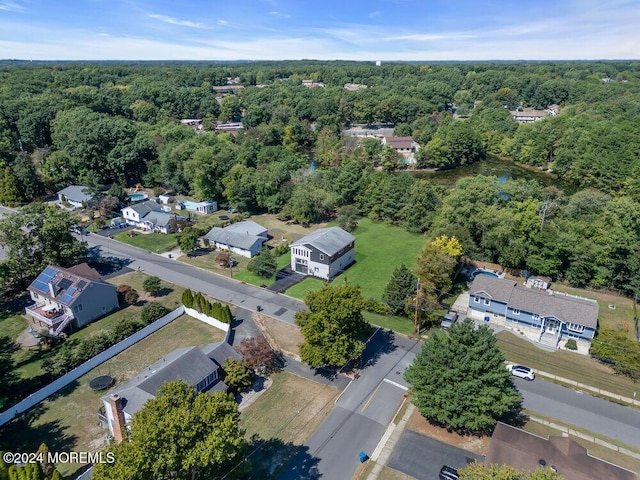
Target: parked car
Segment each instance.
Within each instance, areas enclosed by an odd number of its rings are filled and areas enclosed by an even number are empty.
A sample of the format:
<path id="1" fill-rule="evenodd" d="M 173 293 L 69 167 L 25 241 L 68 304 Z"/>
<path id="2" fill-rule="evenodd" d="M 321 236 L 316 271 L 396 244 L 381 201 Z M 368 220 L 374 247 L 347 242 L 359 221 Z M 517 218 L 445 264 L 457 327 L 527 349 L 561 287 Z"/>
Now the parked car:
<path id="1" fill-rule="evenodd" d="M 507 365 L 507 370 L 513 375 L 517 377 L 525 379 L 529 381 L 533 381 L 535 377 L 535 373 L 531 368 L 521 365 Z"/>
<path id="2" fill-rule="evenodd" d="M 457 469 L 454 468 L 450 466 L 444 465 L 441 469 L 439 473 L 439 479 L 442 480 L 458 480 L 459 478 Z"/>
<path id="3" fill-rule="evenodd" d="M 449 311 L 443 318 L 441 322 L 441 328 L 446 330 L 450 328 L 458 319 L 458 313 L 453 311 Z"/>

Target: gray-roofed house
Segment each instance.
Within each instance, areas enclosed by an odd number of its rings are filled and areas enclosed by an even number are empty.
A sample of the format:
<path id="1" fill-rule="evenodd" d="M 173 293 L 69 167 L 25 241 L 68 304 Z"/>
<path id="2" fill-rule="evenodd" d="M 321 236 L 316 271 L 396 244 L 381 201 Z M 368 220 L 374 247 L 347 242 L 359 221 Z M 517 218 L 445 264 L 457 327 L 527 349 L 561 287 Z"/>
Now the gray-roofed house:
<path id="1" fill-rule="evenodd" d="M 27 289 L 32 299 L 35 303 L 26 307 L 25 314 L 36 327 L 49 329 L 50 333 L 57 336 L 70 324 L 79 328 L 101 317 L 118 308 L 118 299 L 115 285 L 101 281 L 98 272 L 84 263 L 70 268 L 47 266 Z"/>
<path id="2" fill-rule="evenodd" d="M 319 229 L 304 237 L 290 244 L 291 258 L 291 269 L 295 272 L 320 278 L 330 280 L 340 273 L 355 261 L 355 237 L 349 233 L 338 227 L 329 227 Z"/>
<path id="3" fill-rule="evenodd" d="M 532 472 L 540 468 L 554 469 L 564 480 L 637 480 L 636 474 L 628 470 L 590 455 L 585 448 L 569 437 L 551 436 L 544 438 L 499 422 L 496 426 L 491 439 L 489 449 L 485 458 L 485 465 L 508 465 L 519 470 Z"/>
<path id="4" fill-rule="evenodd" d="M 88 187 L 79 185 L 71 185 L 57 192 L 59 202 L 64 205 L 67 204 L 74 208 L 83 208 L 92 203 L 95 197 L 87 191 L 89 191 Z"/>
<path id="5" fill-rule="evenodd" d="M 534 333 L 540 343 L 556 348 L 562 339 L 573 338 L 579 341 L 588 342 L 594 337 L 597 327 L 599 309 L 597 301 L 559 292 L 524 286 L 513 280 L 502 279 L 486 275 L 477 275 L 470 286 L 469 305 L 469 313 L 472 318 L 489 320 L 493 317 L 504 319 L 506 325 Z"/>
<path id="6" fill-rule="evenodd" d="M 110 394 L 102 397 L 103 406 L 98 410 L 98 418 L 102 425 L 110 431 L 116 441 L 122 441 L 125 435 L 125 430 L 136 412 L 140 410 L 149 399 L 155 398 L 156 393 L 163 384 L 171 381 L 182 380 L 193 386 L 196 392 L 208 392 L 227 391 L 227 386 L 220 378 L 220 368 L 227 358 L 241 359 L 240 355 L 227 343 L 223 341 L 209 344 L 202 348 L 194 346 L 179 348 L 173 351 L 141 372 L 134 378 L 112 390 Z"/>
<path id="7" fill-rule="evenodd" d="M 162 233 L 170 233 L 177 230 L 177 215 L 168 213 L 163 210 L 161 205 L 154 200 L 147 200 L 124 208 L 122 211 L 123 217 L 128 224 L 144 230 L 149 230 Z"/>
<path id="8" fill-rule="evenodd" d="M 263 247 L 263 244 L 268 240 L 267 229 L 253 221 L 249 220 L 238 222 L 223 228 L 217 227 L 212 228 L 204 237 L 210 245 L 218 249 L 230 251 L 236 254 L 249 258 L 258 255 Z"/>

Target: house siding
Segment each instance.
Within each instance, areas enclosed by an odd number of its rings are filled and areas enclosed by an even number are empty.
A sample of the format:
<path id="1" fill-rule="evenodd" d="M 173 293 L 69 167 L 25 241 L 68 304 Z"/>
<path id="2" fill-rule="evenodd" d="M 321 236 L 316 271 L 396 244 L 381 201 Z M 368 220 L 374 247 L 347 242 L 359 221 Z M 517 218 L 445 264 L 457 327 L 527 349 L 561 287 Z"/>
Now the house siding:
<path id="1" fill-rule="evenodd" d="M 233 253 L 247 258 L 251 258 L 259 254 L 261 250 L 262 246 L 258 244 L 253 245 L 251 249 L 248 250 L 237 247 L 230 246 L 227 244 L 215 242 L 210 242 L 210 245 L 216 246 L 215 247 L 220 250 L 229 251 Z"/>
<path id="2" fill-rule="evenodd" d="M 81 327 L 106 314 L 118 308 L 118 302 L 117 293 L 115 287 L 108 284 L 94 283 L 90 283 L 78 296 L 73 305 L 73 313 L 77 327 Z M 81 310 L 76 311 L 78 305 L 82 305 Z"/>
<path id="3" fill-rule="evenodd" d="M 469 302 L 471 308 L 479 311 L 497 315 L 506 316 L 506 312 L 507 304 L 487 297 L 482 296 L 478 296 L 471 294 Z M 485 300 L 489 302 L 489 305 L 485 304 Z M 475 299 L 480 300 L 476 303 Z"/>

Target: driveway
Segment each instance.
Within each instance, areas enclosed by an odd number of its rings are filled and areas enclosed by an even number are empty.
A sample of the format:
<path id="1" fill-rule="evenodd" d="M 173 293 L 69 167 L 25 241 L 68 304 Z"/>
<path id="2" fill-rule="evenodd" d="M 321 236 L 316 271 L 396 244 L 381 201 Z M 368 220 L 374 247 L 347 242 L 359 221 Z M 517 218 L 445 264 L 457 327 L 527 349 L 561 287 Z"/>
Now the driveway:
<path id="1" fill-rule="evenodd" d="M 277 272 L 275 282 L 270 285 L 267 289 L 272 291 L 281 293 L 286 291 L 287 289 L 303 280 L 306 276 L 301 274 L 293 271 L 290 266 L 286 266 Z"/>
<path id="2" fill-rule="evenodd" d="M 395 448 L 386 466 L 421 480 L 434 480 L 438 478 L 439 471 L 444 464 L 457 468 L 461 468 L 475 461 L 484 462 L 484 458 L 471 452 L 449 445 L 407 429 L 402 435 Z"/>

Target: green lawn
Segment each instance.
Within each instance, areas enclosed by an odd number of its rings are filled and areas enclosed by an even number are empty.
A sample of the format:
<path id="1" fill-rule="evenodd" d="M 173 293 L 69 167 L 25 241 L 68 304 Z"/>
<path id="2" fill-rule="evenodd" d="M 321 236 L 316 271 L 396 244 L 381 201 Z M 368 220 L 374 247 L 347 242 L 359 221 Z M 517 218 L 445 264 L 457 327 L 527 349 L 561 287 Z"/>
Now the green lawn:
<path id="1" fill-rule="evenodd" d="M 168 234 L 154 233 L 144 234 L 138 233 L 135 237 L 130 237 L 127 232 L 122 232 L 115 235 L 116 240 L 141 248 L 153 253 L 162 253 L 170 250 L 177 246 L 177 240 L 178 234 Z"/>
<path id="2" fill-rule="evenodd" d="M 97 420 L 96 413 L 101 404 L 100 397 L 107 393 L 92 391 L 87 385 L 94 376 L 109 374 L 115 378 L 118 385 L 128 380 L 145 368 L 177 348 L 194 345 L 201 347 L 209 343 L 222 340 L 225 333 L 193 318 L 183 315 L 166 326 L 96 368 L 51 397 L 5 426 L 4 438 L 11 438 L 11 448 L 22 451 L 36 451 L 41 443 L 46 443 L 51 451 L 98 451 L 104 447 L 104 437 L 107 432 L 101 428 Z M 70 475 L 79 467 L 76 463 L 57 466 L 63 475 Z"/>
<path id="3" fill-rule="evenodd" d="M 275 275 L 269 278 L 262 277 L 255 274 L 246 269 L 246 265 L 244 268 L 239 268 L 237 273 L 234 273 L 234 279 L 247 283 L 255 285 L 268 285 L 272 284 L 275 280 Z M 279 270 L 290 264 L 290 252 L 287 253 L 278 257 L 277 262 L 277 270 Z"/>
<path id="4" fill-rule="evenodd" d="M 393 272 L 402 262 L 411 269 L 415 268 L 418 255 L 426 241 L 423 235 L 410 233 L 400 228 L 362 218 L 353 234 L 356 238 L 355 247 L 355 253 L 356 263 L 352 264 L 347 270 L 333 280 L 333 282 L 342 282 L 346 279 L 349 283 L 361 285 L 364 298 L 380 301 L 385 287 Z M 287 290 L 287 294 L 297 298 L 304 298 L 307 291 L 318 289 L 323 285 L 321 280 L 307 278 L 300 283 Z"/>
<path id="5" fill-rule="evenodd" d="M 414 333 L 414 321 L 408 317 L 394 316 L 385 316 L 366 311 L 363 311 L 363 315 L 366 321 L 373 325 L 381 327 L 407 335 L 410 335 Z"/>
<path id="6" fill-rule="evenodd" d="M 21 313 L 17 313 L 6 311 L 0 313 L 0 335 L 12 339 L 16 339 L 20 333 L 21 333 L 28 327 L 28 321 Z"/>
<path id="7" fill-rule="evenodd" d="M 601 364 L 590 357 L 562 350 L 551 352 L 545 351 L 507 331 L 502 331 L 496 335 L 499 348 L 505 353 L 507 361 L 522 363 L 532 368 L 556 375 L 617 394 L 632 397 L 639 389 L 637 383 L 626 377 L 614 374 L 611 369 Z"/>

